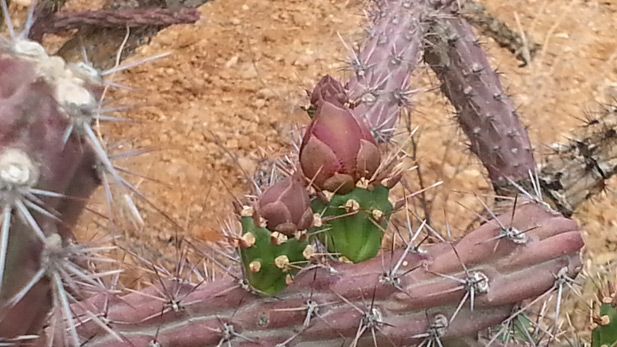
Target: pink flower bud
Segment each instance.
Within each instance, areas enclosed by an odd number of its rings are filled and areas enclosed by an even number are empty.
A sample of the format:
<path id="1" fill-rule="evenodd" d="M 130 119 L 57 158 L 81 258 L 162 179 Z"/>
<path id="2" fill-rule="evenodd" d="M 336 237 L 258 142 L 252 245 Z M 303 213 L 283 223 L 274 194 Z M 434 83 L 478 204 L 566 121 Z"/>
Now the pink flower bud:
<path id="1" fill-rule="evenodd" d="M 271 231 L 276 231 L 284 234 L 288 236 L 293 236 L 295 231 L 308 229 L 312 226 L 313 218 L 313 213 L 311 207 L 311 201 L 306 189 L 297 177 L 289 177 L 271 186 L 259 197 L 257 206 L 254 217 L 259 226 L 259 219 L 262 218 L 266 221 L 266 228 Z"/>
<path id="2" fill-rule="evenodd" d="M 349 109 L 342 105 L 323 100 L 305 134 L 300 151 L 300 163 L 302 171 L 307 178 L 314 181 L 315 186 L 323 190 L 334 191 L 341 194 L 345 194 L 354 188 L 357 181 L 361 178 L 371 179 L 380 164 L 380 153 L 374 139 L 363 123 L 358 122 Z"/>
<path id="3" fill-rule="evenodd" d="M 326 75 L 318 82 L 310 96 L 311 98 L 311 104 L 315 109 L 319 107 L 324 101 L 326 101 L 343 105 L 348 101 L 348 97 L 346 91 L 340 82 L 328 75 Z"/>

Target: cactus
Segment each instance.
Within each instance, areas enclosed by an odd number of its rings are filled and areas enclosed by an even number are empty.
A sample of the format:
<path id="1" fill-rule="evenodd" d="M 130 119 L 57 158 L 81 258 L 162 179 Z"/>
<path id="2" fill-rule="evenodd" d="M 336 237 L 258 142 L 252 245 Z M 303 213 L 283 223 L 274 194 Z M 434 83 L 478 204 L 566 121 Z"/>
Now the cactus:
<path id="1" fill-rule="evenodd" d="M 594 347 L 609 346 L 613 346 L 617 345 L 617 304 L 616 287 L 614 281 L 607 281 L 606 285 L 602 288 L 599 288 L 598 298 L 600 302 L 599 312 L 592 313 L 592 341 L 591 345 Z"/>
<path id="2" fill-rule="evenodd" d="M 383 186 L 381 182 L 388 173 L 383 169 L 379 170 L 381 165 L 381 153 L 373 137 L 369 132 L 364 123 L 356 119 L 347 105 L 348 100 L 345 91 L 340 83 L 329 76 L 324 76 L 316 86 L 311 95 L 312 120 L 304 136 L 299 153 L 300 168 L 305 177 L 318 190 L 312 204 L 313 211 L 321 219 L 318 226 L 311 231 L 327 246 L 328 251 L 343 259 L 356 263 L 375 257 L 380 249 L 384 232 L 393 209 L 389 201 L 389 187 Z"/>
<path id="3" fill-rule="evenodd" d="M 26 40 L 14 40 L 11 45 L 2 49 L 0 64 L 1 85 L 0 118 L 0 202 L 3 211 L 2 226 L 2 246 L 0 250 L 0 281 L 2 289 L 0 332 L 11 337 L 36 332 L 44 322 L 45 315 L 50 308 L 50 283 L 39 275 L 52 262 L 50 254 L 63 244 L 67 245 L 73 240 L 72 229 L 80 212 L 84 207 L 84 201 L 98 185 L 98 174 L 95 170 L 96 153 L 81 132 L 86 130 L 81 122 L 87 121 L 88 112 L 97 106 L 100 84 L 86 65 L 65 65 L 61 59 L 48 56 L 40 45 Z M 15 301 L 25 286 L 34 289 L 21 300 L 31 302 L 26 307 Z M 19 327 L 13 326 L 16 318 L 6 311 L 22 311 Z M 75 198 L 68 201 L 65 196 Z"/>
<path id="4" fill-rule="evenodd" d="M 243 235 L 241 239 L 240 248 L 241 258 L 246 278 L 249 283 L 257 292 L 270 295 L 275 294 L 293 282 L 294 277 L 300 269 L 306 265 L 312 254 L 311 247 L 308 242 L 305 234 L 303 239 L 294 237 L 288 238 L 281 233 L 271 232 L 264 227 L 256 226 L 251 216 L 242 217 Z"/>
<path id="5" fill-rule="evenodd" d="M 321 216 L 323 222 L 321 227 L 313 229 L 321 241 L 327 246 L 329 251 L 340 258 L 356 263 L 375 257 L 381 247 L 384 234 L 393 208 L 388 199 L 389 189 L 380 185 L 372 189 L 356 188 L 346 194 L 334 194 L 329 201 L 321 201 L 317 198 L 313 202 L 313 210 Z"/>
<path id="6" fill-rule="evenodd" d="M 378 254 L 396 208 L 388 200 L 399 176 L 392 171 L 393 162 L 382 161 L 384 147 L 377 143 L 391 140 L 400 109 L 408 104 L 409 75 L 422 53 L 438 74 L 443 91 L 459 111 L 459 122 L 470 138 L 472 151 L 483 161 L 496 188 L 522 183 L 536 167 L 527 135 L 467 23 L 448 9 L 450 1 L 381 1 L 369 39 L 355 59 L 354 77 L 344 86 L 326 75 L 311 92 L 311 119 L 298 153 L 298 171 L 274 184 L 237 211 L 241 232 L 227 237 L 239 255 L 237 259 L 217 249 L 202 253 L 212 263 L 221 264 L 221 254 L 241 264 L 236 269 L 224 263 L 225 277 L 212 281 L 194 265 L 192 255 L 182 254 L 177 271 L 166 280 L 163 269 L 149 262 L 159 279 L 158 284 L 122 296 L 99 279 L 118 272 L 91 269 L 88 265 L 104 246 L 76 243 L 72 231 L 87 198 L 100 183 L 109 195 L 109 177 L 126 190 L 134 190 L 118 174 L 93 126 L 99 118 L 104 74 L 85 64 L 67 64 L 60 58 L 47 55 L 40 45 L 24 39 L 32 22 L 20 36 L 13 34 L 0 45 L 0 202 L 2 209 L 0 247 L 0 343 L 19 343 L 39 337 L 49 345 L 63 346 L 222 345 L 258 346 L 309 345 L 452 345 L 472 341 L 485 328 L 525 321 L 520 303 L 564 290 L 581 270 L 582 234 L 577 224 L 536 199 L 527 199 L 498 216 L 489 211 L 491 218 L 456 242 L 416 243 L 412 223 L 407 224 L 411 239 L 404 248 Z M 614 302 L 600 311 L 610 320 L 601 320 L 594 333 L 594 343 L 613 343 L 610 316 L 615 314 Z M 562 179 L 560 189 L 577 193 L 577 181 Z M 134 219 L 143 222 L 128 193 L 123 193 Z M 610 164 L 612 151 L 604 149 L 598 158 Z M 353 262 L 317 262 L 318 258 L 331 260 L 331 255 Z M 558 171 L 559 160 L 542 177 Z M 573 194 L 569 208 L 583 200 Z M 185 275 L 184 270 L 199 277 L 198 282 Z M 320 240 L 329 252 L 321 253 Z"/>
<path id="7" fill-rule="evenodd" d="M 0 240 L 0 336 L 8 339 L 37 334 L 46 325 L 49 313 L 62 323 L 52 329 L 50 340 L 58 339 L 68 345 L 79 344 L 69 304 L 87 296 L 86 292 L 106 290 L 99 279 L 118 272 L 94 271 L 89 265 L 93 259 L 100 259 L 99 252 L 110 249 L 102 244 L 77 244 L 72 231 L 91 194 L 102 182 L 110 196 L 110 181 L 120 184 L 126 205 L 138 222 L 142 220 L 128 192 L 134 188 L 121 177 L 105 150 L 105 145 L 95 128 L 100 121 L 115 120 L 102 105 L 102 95 L 107 84 L 102 77 L 107 72 L 100 72 L 87 63 L 68 63 L 58 56 L 50 56 L 40 44 L 26 39 L 33 24 L 33 2 L 24 31 L 15 33 L 8 15 L 6 3 L 2 2 L 3 13 L 9 28 L 10 37 L 0 43 L 0 207 L 2 211 Z M 69 322 L 68 337 L 64 332 L 64 321 Z"/>
<path id="8" fill-rule="evenodd" d="M 600 310 L 600 318 L 598 319 L 597 326 L 593 329 L 592 338 L 592 347 L 611 346 L 615 346 L 617 343 L 617 305 L 613 302 L 609 302 L 607 303 L 602 303 Z"/>
<path id="9" fill-rule="evenodd" d="M 270 295 L 277 293 L 291 283 L 298 271 L 306 265 L 311 258 L 313 251 L 308 242 L 307 229 L 313 226 L 313 215 L 310 205 L 310 199 L 307 191 L 298 179 L 292 177 L 276 183 L 267 190 L 259 197 L 255 208 L 247 206 L 240 212 L 242 229 L 242 235 L 237 241 L 246 280 L 259 293 Z"/>
<path id="10" fill-rule="evenodd" d="M 401 110 L 409 106 L 410 98 L 414 91 L 410 89 L 410 75 L 421 58 L 423 39 L 426 33 L 428 17 L 438 12 L 430 5 L 430 1 L 416 1 L 402 0 L 388 1 L 376 1 L 377 4 L 367 38 L 359 52 L 351 52 L 350 60 L 353 74 L 346 85 L 351 100 L 358 104 L 353 111 L 355 116 L 366 123 L 378 142 L 389 142 L 394 134 Z M 444 1 L 444 5 L 437 1 L 437 7 L 445 7 L 449 1 Z"/>
<path id="11" fill-rule="evenodd" d="M 518 181 L 529 177 L 529 173 L 536 173 L 536 168 L 532 150 L 527 133 L 521 124 L 513 104 L 504 92 L 496 73 L 491 67 L 470 26 L 463 18 L 457 16 L 436 21 L 431 25 L 428 45 L 424 57 L 441 81 L 441 90 L 455 107 L 459 124 L 469 139 L 471 151 L 478 156 L 486 168 L 490 178 L 497 190 L 509 186 L 511 181 Z"/>
<path id="12" fill-rule="evenodd" d="M 177 311 L 165 310 L 166 302 L 155 305 L 138 292 L 118 299 L 107 313 L 114 331 L 124 338 L 126 345 L 143 345 L 155 342 L 165 345 L 178 345 L 198 340 L 203 346 L 229 342 L 234 345 L 271 346 L 287 341 L 291 343 L 311 342 L 326 346 L 341 344 L 341 338 L 361 344 L 371 341 L 373 332 L 379 344 L 405 345 L 437 339 L 444 341 L 464 336 L 499 323 L 510 315 L 514 304 L 524 299 L 540 295 L 556 285 L 556 280 L 575 276 L 581 266 L 578 250 L 584 245 L 576 223 L 533 202 L 516 208 L 514 218 L 508 213 L 472 232 L 455 244 L 435 244 L 422 247 L 420 252 L 398 250 L 391 255 L 397 264 L 384 272 L 382 259 L 377 258 L 357 264 L 335 264 L 332 269 L 318 268 L 303 271 L 287 289 L 272 297 L 258 298 L 229 278 L 204 285 L 185 283 L 181 293 L 188 293 L 184 300 L 187 304 Z M 499 237 L 504 232 L 502 223 L 513 230 L 528 230 L 524 242 Z M 117 342 L 112 335 L 104 334 L 88 341 L 93 346 L 125 345 Z M 79 328 L 84 339 L 102 333 L 101 328 L 92 322 Z M 103 297 L 93 297 L 90 302 L 94 305 L 104 305 Z M 157 289 L 151 288 L 145 293 L 155 293 Z M 357 335 L 358 327 L 366 333 Z"/>

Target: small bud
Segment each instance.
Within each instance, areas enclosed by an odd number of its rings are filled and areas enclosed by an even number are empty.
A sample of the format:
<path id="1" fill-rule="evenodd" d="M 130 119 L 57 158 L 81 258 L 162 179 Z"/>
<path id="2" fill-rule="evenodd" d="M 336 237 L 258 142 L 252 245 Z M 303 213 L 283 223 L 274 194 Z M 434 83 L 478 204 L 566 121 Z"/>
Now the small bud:
<path id="1" fill-rule="evenodd" d="M 14 43 L 13 48 L 14 52 L 20 55 L 32 58 L 38 58 L 42 60 L 41 58 L 46 58 L 47 54 L 44 48 L 38 43 L 33 41 L 27 40 L 18 40 Z"/>
<path id="2" fill-rule="evenodd" d="M 255 244 L 256 240 L 254 235 L 250 232 L 247 232 L 240 238 L 239 245 L 242 249 L 246 249 L 251 247 Z"/>
<path id="3" fill-rule="evenodd" d="M 347 212 L 355 212 L 359 210 L 360 209 L 360 205 L 357 201 L 353 199 L 349 199 L 345 204 L 345 208 Z"/>
<path id="4" fill-rule="evenodd" d="M 286 285 L 291 285 L 293 282 L 294 278 L 295 277 L 289 274 L 287 274 L 285 278 L 285 281 Z"/>
<path id="5" fill-rule="evenodd" d="M 257 223 L 259 227 L 265 228 L 267 227 L 267 223 L 266 219 L 260 216 L 258 216 L 257 221 L 258 219 L 258 223 Z"/>
<path id="6" fill-rule="evenodd" d="M 312 226 L 317 228 L 322 227 L 323 223 L 321 216 L 319 213 L 315 213 L 314 216 L 313 220 L 313 224 Z"/>
<path id="7" fill-rule="evenodd" d="M 304 258 L 308 260 L 311 259 L 314 254 L 314 251 L 311 245 L 307 245 L 304 250 L 302 254 L 303 254 Z"/>
<path id="8" fill-rule="evenodd" d="M 349 264 L 353 264 L 353 262 L 348 258 L 344 256 L 342 256 L 338 258 L 339 262 Z"/>
<path id="9" fill-rule="evenodd" d="M 599 325 L 604 326 L 606 326 L 610 324 L 611 322 L 611 320 L 609 316 L 608 315 L 604 315 L 600 317 Z"/>
<path id="10" fill-rule="evenodd" d="M 254 211 L 253 207 L 251 206 L 242 206 L 242 211 L 241 209 L 240 215 L 243 217 L 249 217 L 253 215 Z"/>
<path id="11" fill-rule="evenodd" d="M 375 209 L 374 208 L 371 212 L 371 213 L 373 217 L 376 221 L 381 221 L 384 214 L 381 210 Z"/>
<path id="12" fill-rule="evenodd" d="M 271 235 L 271 243 L 275 245 L 279 245 L 287 241 L 288 239 L 289 238 L 285 235 L 281 233 L 277 232 L 273 232 Z"/>
<path id="13" fill-rule="evenodd" d="M 4 150 L 0 154 L 0 186 L 8 185 L 13 186 L 31 187 L 38 183 L 40 171 L 38 167 L 27 153 L 19 149 L 9 148 Z"/>
<path id="14" fill-rule="evenodd" d="M 277 257 L 276 257 L 274 261 L 276 267 L 277 267 L 280 269 L 284 272 L 285 272 L 289 271 L 289 267 L 290 263 L 289 258 L 285 255 L 281 255 Z"/>
<path id="15" fill-rule="evenodd" d="M 340 82 L 328 75 L 325 75 L 317 84 L 314 89 L 310 96 L 311 98 L 311 105 L 313 109 L 317 109 L 324 101 L 333 102 L 343 105 L 348 102 L 347 94 L 344 88 Z"/>
<path id="16" fill-rule="evenodd" d="M 256 273 L 260 271 L 261 267 L 261 262 L 257 260 L 255 260 L 249 263 L 249 268 L 252 273 Z"/>
<path id="17" fill-rule="evenodd" d="M 392 188 L 399 182 L 402 177 L 402 175 L 401 174 L 397 174 L 386 178 L 383 181 L 382 179 L 382 184 L 387 188 L 391 189 Z"/>
<path id="18" fill-rule="evenodd" d="M 294 237 L 298 240 L 303 241 L 307 239 L 307 230 L 299 230 L 294 233 Z"/>
<path id="19" fill-rule="evenodd" d="M 330 191 L 326 190 L 322 190 L 321 192 L 325 203 L 329 203 L 332 199 L 334 195 L 334 193 Z"/>
<path id="20" fill-rule="evenodd" d="M 370 184 L 370 182 L 367 178 L 361 177 L 356 183 L 356 187 L 363 189 L 368 189 Z"/>
<path id="21" fill-rule="evenodd" d="M 310 198 L 307 191 L 304 186 L 300 181 L 299 177 L 290 177 L 276 183 L 266 190 L 259 198 L 257 208 L 254 212 L 253 217 L 262 226 L 273 232 L 278 232 L 290 237 L 298 230 L 305 230 L 312 226 L 313 220 L 313 214 L 310 203 Z"/>

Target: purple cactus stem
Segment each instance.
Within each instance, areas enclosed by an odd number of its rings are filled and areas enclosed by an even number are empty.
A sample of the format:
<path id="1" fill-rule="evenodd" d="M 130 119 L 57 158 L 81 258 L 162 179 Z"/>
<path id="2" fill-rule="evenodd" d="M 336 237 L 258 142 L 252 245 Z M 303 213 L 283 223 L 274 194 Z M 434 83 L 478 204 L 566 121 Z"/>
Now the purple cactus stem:
<path id="1" fill-rule="evenodd" d="M 421 342 L 433 332 L 443 341 L 467 336 L 480 330 L 500 323 L 510 315 L 514 306 L 521 301 L 539 296 L 554 288 L 558 279 L 565 276 L 573 279 L 581 269 L 580 251 L 583 246 L 582 236 L 576 223 L 538 204 L 528 203 L 517 206 L 510 225 L 511 211 L 497 218 L 511 231 L 509 237 L 496 238 L 505 233 L 499 223 L 489 221 L 457 242 L 424 246 L 421 253 L 399 250 L 392 253 L 393 259 L 402 259 L 397 272 L 384 272 L 383 259 L 376 258 L 359 264 L 335 264 L 331 270 L 320 268 L 307 270 L 297 276 L 293 284 L 275 297 L 259 298 L 241 288 L 236 281 L 229 279 L 203 284 L 197 288 L 191 283 L 166 282 L 166 288 L 177 288 L 186 305 L 179 310 L 173 310 L 161 302 L 148 298 L 147 293 L 154 295 L 162 289 L 155 287 L 145 289 L 143 293 L 111 298 L 107 317 L 112 328 L 125 342 L 120 342 L 92 322 L 79 326 L 80 336 L 90 339 L 90 346 L 144 346 L 155 341 L 170 346 L 213 345 L 228 341 L 241 346 L 270 346 L 287 341 L 318 343 L 325 346 L 340 345 L 342 337 L 352 342 L 360 325 L 366 326 L 366 332 L 357 342 L 372 343 L 371 328 L 376 328 L 377 343 L 401 345 Z M 475 278 L 473 311 L 468 298 L 457 313 L 457 308 L 466 293 L 465 278 Z M 308 299 L 320 315 L 311 317 L 309 324 L 302 326 L 307 318 L 306 307 Z M 106 297 L 100 294 L 87 302 L 101 309 Z M 75 306 L 76 313 L 84 310 Z"/>
<path id="2" fill-rule="evenodd" d="M 354 52 L 350 59 L 354 73 L 346 85 L 351 100 L 359 102 L 353 110 L 354 115 L 365 122 L 374 135 L 378 142 L 387 142 L 392 137 L 397 124 L 402 107 L 408 106 L 410 93 L 409 84 L 410 75 L 421 58 L 422 44 L 425 31 L 424 18 L 429 11 L 435 11 L 425 5 L 425 1 L 414 2 L 406 0 L 395 0 L 391 1 L 378 1 L 373 23 L 369 29 L 367 40 L 358 53 Z"/>
<path id="3" fill-rule="evenodd" d="M 89 145 L 79 136 L 66 136 L 71 121 L 58 101 L 56 85 L 37 74 L 41 63 L 27 54 L 40 54 L 37 44 L 21 41 L 13 49 L 16 53 L 6 50 L 0 51 L 0 142 L 0 207 L 10 213 L 10 217 L 2 216 L 0 222 L 6 230 L 7 243 L 2 248 L 3 255 L 0 298 L 0 336 L 9 338 L 38 332 L 48 318 L 47 313 L 51 308 L 51 289 L 47 278 L 41 278 L 20 301 L 8 304 L 12 298 L 36 278 L 39 271 L 46 266 L 44 251 L 51 241 L 65 243 L 73 240 L 72 229 L 89 196 L 98 185 L 98 177 L 94 169 L 95 156 Z M 40 194 L 41 190 L 50 194 Z"/>
<path id="4" fill-rule="evenodd" d="M 471 151 L 477 155 L 487 169 L 490 178 L 496 187 L 509 186 L 509 180 L 518 181 L 529 177 L 529 173 L 535 173 L 536 165 L 527 132 L 520 122 L 513 103 L 503 90 L 497 74 L 490 66 L 486 54 L 480 46 L 469 24 L 462 18 L 453 14 L 452 16 L 435 21 L 431 27 L 430 33 L 426 36 L 429 42 L 426 46 L 425 59 L 436 73 L 441 83 L 441 90 L 455 107 L 459 124 L 469 139 Z"/>

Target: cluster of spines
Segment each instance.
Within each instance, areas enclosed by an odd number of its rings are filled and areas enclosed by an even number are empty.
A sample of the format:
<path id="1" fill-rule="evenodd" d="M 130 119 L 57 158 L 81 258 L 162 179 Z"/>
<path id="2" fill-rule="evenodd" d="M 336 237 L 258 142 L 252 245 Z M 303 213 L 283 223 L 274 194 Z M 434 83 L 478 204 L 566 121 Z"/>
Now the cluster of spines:
<path id="1" fill-rule="evenodd" d="M 113 243 L 112 237 L 96 243 L 76 244 L 73 229 L 91 194 L 102 183 L 107 193 L 109 217 L 113 222 L 111 183 L 116 183 L 123 192 L 123 199 L 132 217 L 141 223 L 141 217 L 131 197 L 135 190 L 120 174 L 111 156 L 106 153 L 106 144 L 97 130 L 98 122 L 119 120 L 109 115 L 116 109 L 104 107 L 102 99 L 105 89 L 114 84 L 103 79 L 105 75 L 122 70 L 122 67 L 100 72 L 87 62 L 68 63 L 58 56 L 48 55 L 41 44 L 27 39 L 32 23 L 36 0 L 32 3 L 24 30 L 17 35 L 9 17 L 7 4 L 1 0 L 2 12 L 9 30 L 9 38 L 0 38 L 0 207 L 2 213 L 0 220 L 0 335 L 4 338 L 18 338 L 39 333 L 44 325 L 49 325 L 45 332 L 49 341 L 67 346 L 80 344 L 70 306 L 88 292 L 106 292 L 103 277 L 117 275 L 118 271 L 91 270 L 90 265 L 99 260 L 106 261 L 101 254 L 115 248 L 106 244 Z"/>

